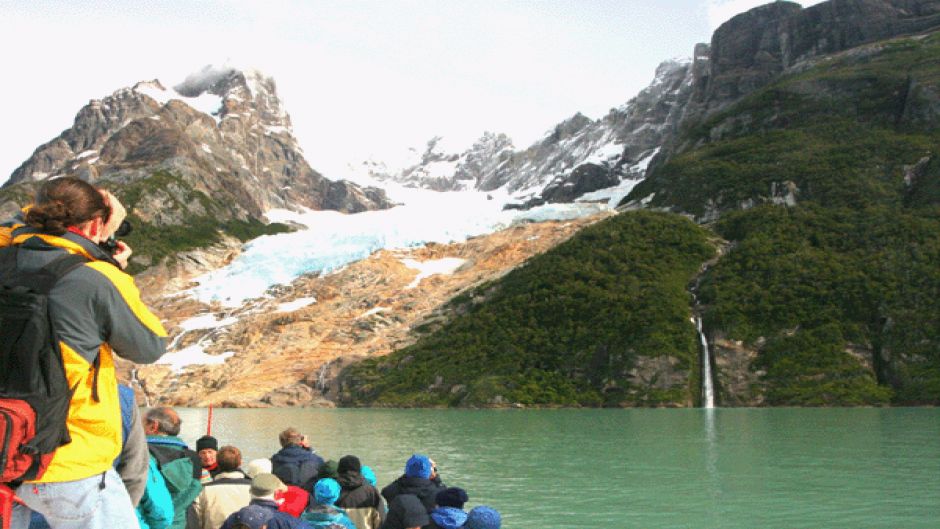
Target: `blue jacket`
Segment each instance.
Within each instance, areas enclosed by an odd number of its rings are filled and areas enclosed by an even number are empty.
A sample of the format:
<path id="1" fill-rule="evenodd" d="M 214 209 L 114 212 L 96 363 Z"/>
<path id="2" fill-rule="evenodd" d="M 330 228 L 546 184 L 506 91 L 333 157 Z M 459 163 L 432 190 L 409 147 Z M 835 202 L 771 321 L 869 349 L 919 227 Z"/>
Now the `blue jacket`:
<path id="1" fill-rule="evenodd" d="M 331 505 L 313 505 L 301 515 L 301 519 L 307 522 L 314 528 L 327 528 L 332 529 L 336 527 L 343 527 L 347 529 L 356 529 L 356 526 L 348 516 L 344 509 Z"/>
<path id="2" fill-rule="evenodd" d="M 292 517 L 288 514 L 278 511 L 278 506 L 276 502 L 267 500 L 252 499 L 249 505 L 257 505 L 270 510 L 271 516 L 266 522 L 266 529 L 313 529 L 308 523 L 300 519 Z M 223 524 L 220 529 L 232 529 L 237 519 L 237 512 L 229 516 Z"/>
<path id="3" fill-rule="evenodd" d="M 324 463 L 323 459 L 307 448 L 295 445 L 291 445 L 283 448 L 271 457 L 272 465 L 272 473 L 287 485 L 295 485 L 311 491 L 320 466 Z"/>
<path id="4" fill-rule="evenodd" d="M 460 509 L 452 507 L 442 507 L 438 506 L 430 515 L 432 522 L 430 527 L 444 529 L 458 529 L 464 526 L 467 519 L 467 513 Z"/>
<path id="5" fill-rule="evenodd" d="M 166 529 L 174 522 L 174 508 L 172 500 L 164 479 L 157 466 L 156 458 L 150 456 L 148 476 L 144 493 L 136 510 L 141 529 Z"/>

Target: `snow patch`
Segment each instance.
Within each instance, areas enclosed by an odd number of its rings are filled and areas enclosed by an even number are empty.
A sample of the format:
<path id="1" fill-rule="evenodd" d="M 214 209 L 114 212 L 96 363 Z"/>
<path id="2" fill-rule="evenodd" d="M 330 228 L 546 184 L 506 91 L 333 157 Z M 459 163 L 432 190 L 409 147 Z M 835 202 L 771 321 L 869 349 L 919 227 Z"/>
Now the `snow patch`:
<path id="1" fill-rule="evenodd" d="M 76 159 L 80 160 L 91 156 L 97 153 L 99 151 L 95 150 L 86 150 L 76 156 Z"/>
<path id="2" fill-rule="evenodd" d="M 197 365 L 219 365 L 224 364 L 227 359 L 234 356 L 234 352 L 228 351 L 218 355 L 210 355 L 205 352 L 203 346 L 195 344 L 184 348 L 178 352 L 166 353 L 155 363 L 162 365 L 169 365 L 172 370 L 176 373 L 180 373 L 187 367 Z"/>
<path id="3" fill-rule="evenodd" d="M 287 127 L 278 125 L 277 126 L 273 125 L 265 125 L 265 132 L 269 134 L 291 134 L 290 130 Z"/>
<path id="4" fill-rule="evenodd" d="M 285 302 L 278 305 L 275 312 L 292 312 L 315 303 L 317 300 L 313 297 L 302 297 L 289 302 Z"/>
<path id="5" fill-rule="evenodd" d="M 412 289 L 418 286 L 424 278 L 439 274 L 444 275 L 451 275 L 461 266 L 467 261 L 465 259 L 457 258 L 445 258 L 441 259 L 428 261 L 423 262 L 411 259 L 405 259 L 401 261 L 406 267 L 419 271 L 417 277 L 404 289 Z"/>
<path id="6" fill-rule="evenodd" d="M 595 150 L 590 157 L 585 160 L 585 163 L 592 163 L 598 165 L 611 162 L 615 162 L 624 153 L 624 148 L 622 144 L 614 143 L 608 143 Z"/>
<path id="7" fill-rule="evenodd" d="M 146 96 L 150 97 L 159 103 L 161 106 L 166 104 L 172 99 L 180 97 L 176 93 L 161 88 L 155 84 L 147 83 L 140 83 L 135 87 L 135 91 Z"/>
<path id="8" fill-rule="evenodd" d="M 385 307 L 378 306 L 373 308 L 366 312 L 361 315 L 360 318 L 364 318 L 383 312 L 388 312 L 392 309 Z"/>
<path id="9" fill-rule="evenodd" d="M 622 181 L 616 186 L 587 193 L 577 198 L 577 202 L 595 202 L 607 200 L 607 206 L 614 209 L 620 201 L 629 194 L 632 190 L 642 180 L 632 180 L 628 179 Z"/>
<path id="10" fill-rule="evenodd" d="M 195 330 L 200 330 L 213 329 L 231 325 L 239 320 L 234 317 L 228 317 L 218 320 L 216 314 L 209 313 L 196 316 L 185 320 L 177 325 L 185 332 L 189 332 Z"/>
<path id="11" fill-rule="evenodd" d="M 201 146 L 202 150 L 207 153 L 212 155 L 212 151 L 209 145 L 202 143 Z"/>

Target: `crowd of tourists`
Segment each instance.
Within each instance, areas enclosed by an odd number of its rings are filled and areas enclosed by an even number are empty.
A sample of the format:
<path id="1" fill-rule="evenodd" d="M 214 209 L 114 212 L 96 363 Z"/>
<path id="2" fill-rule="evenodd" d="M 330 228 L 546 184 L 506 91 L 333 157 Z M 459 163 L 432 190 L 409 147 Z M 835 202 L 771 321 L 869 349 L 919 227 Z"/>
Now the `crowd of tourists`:
<path id="1" fill-rule="evenodd" d="M 193 450 L 179 437 L 183 421 L 171 407 L 151 408 L 139 421 L 136 403 L 128 397 L 122 401 L 124 447 L 115 465 L 120 481 L 111 487 L 126 489 L 140 528 L 148 529 L 500 529 L 500 514 L 490 507 L 480 506 L 464 511 L 469 495 L 463 488 L 445 486 L 433 460 L 423 454 L 414 454 L 406 461 L 402 475 L 379 491 L 374 470 L 352 455 L 325 461 L 312 449 L 308 438 L 295 428 L 288 428 L 279 434 L 280 449 L 270 457 L 243 462 L 240 449 L 231 445 L 219 446 L 218 439 L 207 435 L 198 439 Z M 39 512 L 33 512 L 29 529 L 43 529 L 51 526 Z M 131 389 L 120 385 L 120 395 L 133 396 Z"/>
<path id="2" fill-rule="evenodd" d="M 0 368 L 0 490 L 0 515 L 4 528 L 101 529 L 313 529 L 458 529 L 499 529 L 502 520 L 496 511 L 484 505 L 465 512 L 468 495 L 462 488 L 445 486 L 432 459 L 415 453 L 405 462 L 403 475 L 378 491 L 374 471 L 353 455 L 326 462 L 312 450 L 308 438 L 292 427 L 279 435 L 281 449 L 270 458 L 243 462 L 240 450 L 206 435 L 198 440 L 194 451 L 180 438 L 181 420 L 172 408 L 152 408 L 141 418 L 132 389 L 118 384 L 113 354 L 138 363 L 155 363 L 166 351 L 167 334 L 159 319 L 144 305 L 132 277 L 124 272 L 133 250 L 117 237 L 129 230 L 124 207 L 115 196 L 80 179 L 65 177 L 46 181 L 38 190 L 33 202 L 14 218 L 0 224 Z"/>

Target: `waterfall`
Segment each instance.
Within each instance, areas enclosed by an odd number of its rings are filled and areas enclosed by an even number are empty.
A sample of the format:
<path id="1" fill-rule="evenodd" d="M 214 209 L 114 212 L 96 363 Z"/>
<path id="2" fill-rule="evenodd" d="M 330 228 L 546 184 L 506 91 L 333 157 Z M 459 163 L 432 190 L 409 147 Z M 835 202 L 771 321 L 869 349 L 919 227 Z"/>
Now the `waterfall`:
<path id="1" fill-rule="evenodd" d="M 708 409 L 714 408 L 715 406 L 712 370 L 708 342 L 704 332 L 701 317 L 697 316 L 693 319 L 699 336 L 701 347 L 701 359 L 702 391 L 702 407 Z"/>
<path id="2" fill-rule="evenodd" d="M 316 388 L 322 392 L 325 389 L 329 372 L 330 366 L 332 364 L 332 360 L 325 363 L 321 368 L 318 375 L 316 384 Z"/>
<path id="3" fill-rule="evenodd" d="M 139 391 L 143 394 L 146 407 L 151 407 L 151 404 L 149 396 L 138 377 L 138 368 L 134 367 L 131 372 L 131 378 L 132 386 L 135 386 L 141 390 Z"/>

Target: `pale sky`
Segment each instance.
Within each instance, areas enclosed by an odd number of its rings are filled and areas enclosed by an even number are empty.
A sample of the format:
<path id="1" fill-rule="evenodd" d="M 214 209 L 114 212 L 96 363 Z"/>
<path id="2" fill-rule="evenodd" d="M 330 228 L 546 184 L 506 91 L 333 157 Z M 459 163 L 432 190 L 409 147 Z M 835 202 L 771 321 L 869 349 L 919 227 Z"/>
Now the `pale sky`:
<path id="1" fill-rule="evenodd" d="M 208 64 L 256 68 L 275 78 L 298 139 L 311 165 L 333 179 L 343 178 L 345 164 L 370 158 L 392 160 L 410 147 L 421 147 L 434 135 L 444 136 L 450 145 L 468 145 L 485 131 L 506 132 L 520 149 L 528 146 L 554 125 L 579 111 L 595 119 L 627 101 L 652 80 L 656 66 L 665 59 L 690 56 L 696 42 L 708 42 L 715 27 L 735 14 L 765 2 L 758 0 L 333 0 L 78 1 L 0 0 L 0 97 L 5 117 L 0 123 L 0 183 L 38 147 L 69 127 L 81 106 L 141 80 L 158 78 L 169 87 Z"/>

